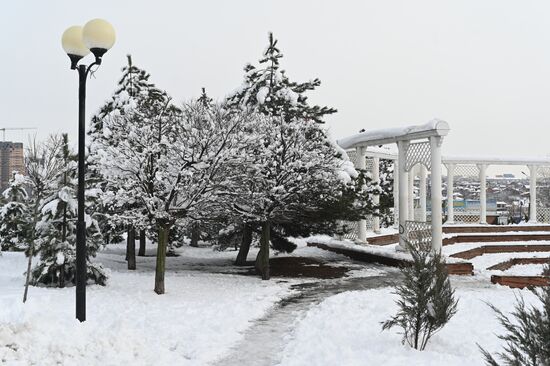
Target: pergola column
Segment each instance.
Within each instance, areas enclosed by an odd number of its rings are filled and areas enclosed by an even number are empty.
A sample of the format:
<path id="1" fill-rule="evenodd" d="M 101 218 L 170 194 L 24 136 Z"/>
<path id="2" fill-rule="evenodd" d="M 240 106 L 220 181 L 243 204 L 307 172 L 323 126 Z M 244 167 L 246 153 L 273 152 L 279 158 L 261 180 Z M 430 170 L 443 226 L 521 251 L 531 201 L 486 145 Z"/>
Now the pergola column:
<path id="1" fill-rule="evenodd" d="M 406 250 L 406 243 L 403 236 L 405 232 L 406 221 L 408 220 L 408 174 L 405 169 L 406 165 L 406 154 L 410 141 L 397 141 L 398 149 L 398 184 L 399 192 L 398 196 L 399 206 L 399 213 L 398 217 L 399 221 L 399 248 L 402 250 Z"/>
<path id="2" fill-rule="evenodd" d="M 454 224 L 454 176 L 455 164 L 447 164 L 447 217 L 446 224 Z"/>
<path id="3" fill-rule="evenodd" d="M 415 171 L 415 167 L 411 167 L 408 173 L 408 180 L 407 184 L 408 190 L 408 220 L 413 221 L 415 221 L 414 200 L 414 182 L 416 174 Z"/>
<path id="4" fill-rule="evenodd" d="M 356 147 L 356 165 L 357 169 L 362 169 L 362 170 L 366 169 L 366 161 L 365 152 L 366 148 L 362 147 Z M 358 237 L 359 241 L 366 242 L 367 232 L 367 222 L 364 218 L 358 221 Z"/>
<path id="5" fill-rule="evenodd" d="M 373 157 L 372 179 L 374 183 L 380 185 L 379 170 L 379 157 Z M 373 217 L 373 229 L 374 233 L 380 233 L 380 224 L 379 209 L 377 208 Z M 380 196 L 381 195 L 377 194 L 373 196 L 373 202 L 377 207 L 380 202 Z"/>
<path id="6" fill-rule="evenodd" d="M 419 187 L 420 209 L 420 221 L 426 222 L 427 212 L 427 190 L 426 186 L 427 176 L 427 169 L 424 165 L 420 165 L 420 174 Z"/>
<path id="7" fill-rule="evenodd" d="M 393 189 L 394 211 L 394 228 L 397 229 L 399 228 L 399 218 L 398 220 L 399 212 L 399 180 L 398 175 L 399 165 L 397 159 L 392 162 L 394 163 L 393 168 Z"/>
<path id="8" fill-rule="evenodd" d="M 529 223 L 537 223 L 537 202 L 536 204 L 537 196 L 537 170 L 538 170 L 536 165 L 529 165 L 530 175 L 530 190 L 529 213 Z"/>
<path id="9" fill-rule="evenodd" d="M 485 224 L 487 223 L 486 219 L 487 215 L 487 208 L 486 185 L 486 174 L 487 164 L 478 164 L 479 171 L 480 189 L 480 217 L 479 224 Z"/>
<path id="10" fill-rule="evenodd" d="M 429 138 L 431 151 L 431 204 L 432 236 L 432 250 L 439 252 L 441 252 L 442 244 L 442 196 L 441 189 L 442 185 L 441 170 L 441 153 L 442 137 L 438 136 L 433 136 Z"/>

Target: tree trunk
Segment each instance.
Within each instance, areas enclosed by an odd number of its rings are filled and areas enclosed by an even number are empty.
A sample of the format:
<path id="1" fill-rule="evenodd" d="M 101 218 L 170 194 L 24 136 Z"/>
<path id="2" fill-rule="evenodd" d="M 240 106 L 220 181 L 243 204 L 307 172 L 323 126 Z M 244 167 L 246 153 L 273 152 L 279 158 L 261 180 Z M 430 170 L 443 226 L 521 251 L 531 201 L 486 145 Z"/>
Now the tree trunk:
<path id="1" fill-rule="evenodd" d="M 165 273 L 166 253 L 168 237 L 168 225 L 165 223 L 160 223 L 158 227 L 159 232 L 158 236 L 157 257 L 156 263 L 155 282 L 155 286 L 154 291 L 158 294 L 164 294 L 165 292 L 164 279 Z"/>
<path id="2" fill-rule="evenodd" d="M 130 228 L 128 228 L 127 231 L 126 251 L 125 256 L 125 260 L 127 261 L 129 260 L 129 256 L 130 236 Z"/>
<path id="3" fill-rule="evenodd" d="M 243 230 L 242 239 L 238 254 L 234 265 L 241 266 L 246 265 L 246 261 L 249 251 L 252 240 L 252 228 L 248 225 L 243 225 Z"/>
<path id="4" fill-rule="evenodd" d="M 192 229 L 191 237 L 191 241 L 190 246 L 195 247 L 199 247 L 199 244 L 198 244 L 200 237 L 200 230 L 198 226 L 194 225 Z"/>
<path id="5" fill-rule="evenodd" d="M 136 268 L 136 258 L 135 231 L 133 227 L 134 226 L 130 226 L 129 231 L 128 229 L 127 250 L 128 270 L 135 270 Z"/>
<path id="6" fill-rule="evenodd" d="M 59 288 L 64 288 L 65 286 L 65 264 L 62 264 L 59 268 L 59 273 L 58 282 Z"/>
<path id="7" fill-rule="evenodd" d="M 146 250 L 146 233 L 144 229 L 141 229 L 139 235 L 139 243 L 140 241 L 138 256 L 145 256 Z"/>
<path id="8" fill-rule="evenodd" d="M 31 242 L 29 250 L 29 256 L 27 266 L 26 278 L 25 283 L 25 287 L 23 297 L 23 303 L 25 303 L 27 299 L 28 289 L 30 281 L 32 261 L 32 258 L 34 254 L 34 239 L 32 239 Z"/>
<path id="9" fill-rule="evenodd" d="M 262 280 L 270 280 L 269 265 L 269 261 L 270 239 L 270 223 L 266 221 L 267 222 L 262 223 L 262 229 L 260 245 L 260 250 L 256 258 L 255 268 L 258 273 L 261 274 Z"/>

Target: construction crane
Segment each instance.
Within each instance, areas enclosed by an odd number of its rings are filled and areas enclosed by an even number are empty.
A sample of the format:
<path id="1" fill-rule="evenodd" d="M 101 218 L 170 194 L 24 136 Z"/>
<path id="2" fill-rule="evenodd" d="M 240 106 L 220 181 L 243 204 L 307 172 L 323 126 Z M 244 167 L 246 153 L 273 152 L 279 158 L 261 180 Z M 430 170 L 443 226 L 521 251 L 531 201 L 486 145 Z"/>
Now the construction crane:
<path id="1" fill-rule="evenodd" d="M 2 131 L 3 137 L 3 141 L 5 142 L 6 140 L 5 135 L 7 130 L 37 130 L 37 128 L 24 127 L 22 128 L 0 128 L 0 131 Z"/>

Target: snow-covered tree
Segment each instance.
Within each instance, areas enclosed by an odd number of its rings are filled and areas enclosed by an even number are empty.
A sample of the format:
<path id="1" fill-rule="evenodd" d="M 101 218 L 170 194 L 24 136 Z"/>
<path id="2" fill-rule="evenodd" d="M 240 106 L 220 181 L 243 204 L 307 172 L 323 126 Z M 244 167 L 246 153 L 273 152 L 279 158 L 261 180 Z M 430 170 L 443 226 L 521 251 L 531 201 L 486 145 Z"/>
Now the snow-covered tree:
<path id="1" fill-rule="evenodd" d="M 41 218 L 37 225 L 36 252 L 40 259 L 32 271 L 32 282 L 63 287 L 68 283 L 75 283 L 76 255 L 76 226 L 77 216 L 76 183 L 77 166 L 74 155 L 70 151 L 68 144 L 68 138 L 66 134 L 60 136 L 62 146 L 57 156 L 62 167 L 55 176 L 52 192 L 44 198 L 41 210 Z M 101 244 L 101 236 L 96 223 L 90 215 L 86 214 L 87 239 L 87 278 L 98 284 L 105 284 L 106 277 L 101 265 L 90 261 Z"/>
<path id="2" fill-rule="evenodd" d="M 239 194 L 232 208 L 241 215 L 241 224 L 261 231 L 260 251 L 256 260 L 256 267 L 263 279 L 269 279 L 269 254 L 270 242 L 276 247 L 280 245 L 287 245 L 285 237 L 297 236 L 316 227 L 321 227 L 338 219 L 335 214 L 325 215 L 327 211 L 336 210 L 351 178 L 356 173 L 350 161 L 344 160 L 335 145 L 329 141 L 324 130 L 319 125 L 302 119 L 286 120 L 280 117 L 255 114 L 248 125 L 248 133 L 254 137 L 246 146 L 244 154 L 246 161 L 235 161 L 241 174 L 232 178 L 236 180 L 232 185 Z"/>
<path id="3" fill-rule="evenodd" d="M 127 219 L 134 220 L 144 216 L 142 212 L 156 227 L 158 234 L 157 263 L 155 281 L 155 292 L 161 294 L 165 292 L 164 283 L 165 262 L 169 230 L 179 220 L 188 219 L 198 221 L 206 214 L 205 206 L 214 199 L 219 190 L 223 190 L 226 177 L 225 161 L 236 155 L 232 146 L 243 141 L 234 133 L 241 124 L 241 116 L 219 108 L 205 108 L 201 103 L 188 103 L 180 110 L 172 106 L 168 99 L 163 110 L 152 116 L 143 115 L 139 107 L 122 115 L 112 115 L 103 122 L 103 129 L 108 129 L 117 143 L 100 146 L 96 149 L 98 165 L 107 182 L 106 197 L 119 207 L 129 207 L 123 214 Z M 109 187 L 114 187 L 114 191 L 109 191 Z"/>
<path id="4" fill-rule="evenodd" d="M 396 293 L 399 297 L 397 303 L 399 310 L 391 319 L 383 323 L 383 330 L 391 329 L 396 326 L 402 329 L 402 342 L 418 350 L 424 350 L 431 337 L 445 326 L 457 311 L 457 301 L 454 294 L 445 265 L 440 252 L 432 252 L 428 246 L 421 244 L 418 248 L 409 243 L 409 251 L 412 256 L 413 261 L 410 266 L 402 267 L 401 271 L 404 277 L 403 281 L 396 289 Z"/>
<path id="5" fill-rule="evenodd" d="M 8 188 L 3 193 L 3 199 L 5 203 L 0 210 L 0 242 L 2 251 L 24 251 L 27 245 L 26 240 L 27 239 L 29 215 L 28 200 L 28 195 L 26 189 L 26 177 L 18 172 L 14 172 Z"/>
<path id="6" fill-rule="evenodd" d="M 229 108 L 253 109 L 263 114 L 268 115 L 282 116 L 287 121 L 291 121 L 296 118 L 307 121 L 323 122 L 323 116 L 337 112 L 334 108 L 309 105 L 306 94 L 307 91 L 313 90 L 322 83 L 317 78 L 307 82 L 301 83 L 290 81 L 285 71 L 280 68 L 280 60 L 283 56 L 277 45 L 277 41 L 270 32 L 268 36 L 269 43 L 257 67 L 248 63 L 244 68 L 245 73 L 243 85 L 227 98 L 227 104 Z"/>
<path id="7" fill-rule="evenodd" d="M 88 159 L 87 182 L 91 183 L 96 189 L 105 190 L 106 179 L 104 179 L 96 166 L 97 150 L 107 146 L 115 146 L 119 144 L 118 137 L 128 131 L 128 126 L 120 125 L 105 126 L 105 121 L 117 116 L 131 116 L 127 122 L 138 126 L 146 119 L 160 123 L 168 116 L 178 113 L 178 109 L 170 102 L 171 99 L 166 92 L 158 88 L 150 80 L 150 74 L 133 64 L 132 57 L 127 55 L 128 64 L 122 70 L 122 76 L 118 83 L 118 87 L 113 95 L 92 119 L 89 133 L 90 137 L 90 154 Z M 125 218 L 124 213 L 127 207 L 115 207 L 106 199 L 99 207 L 101 215 L 97 217 L 103 234 L 109 242 L 116 242 L 122 239 L 121 235 L 124 230 L 129 234 L 131 230 L 143 231 L 150 226 L 150 222 L 142 216 L 147 214 L 143 208 L 143 215 L 130 221 Z M 108 189 L 111 194 L 115 194 L 115 187 L 111 186 Z M 113 131 L 112 128 L 119 128 L 123 131 Z M 133 266 L 129 262 L 129 268 Z M 159 126 L 158 131 L 163 129 Z M 138 204 L 136 200 L 133 204 Z M 134 212 L 137 207 L 133 207 Z"/>
<path id="8" fill-rule="evenodd" d="M 511 314 L 511 317 L 505 314 L 494 305 L 489 305 L 495 312 L 499 322 L 506 331 L 506 333 L 497 337 L 505 342 L 504 350 L 496 355 L 497 360 L 491 353 L 480 347 L 487 365 L 492 366 L 499 366 L 500 364 L 497 359 L 501 359 L 504 365 L 531 366 L 546 366 L 550 365 L 550 285 L 539 289 L 533 288 L 531 290 L 539 301 L 535 304 L 528 306 L 521 295 L 517 298 L 514 310 Z M 545 266 L 545 275 L 550 277 L 550 264 Z"/>
<path id="9" fill-rule="evenodd" d="M 333 171 L 338 169 L 345 154 L 329 140 L 327 133 L 321 130 L 307 131 L 299 128 L 292 130 L 296 125 L 297 121 L 322 123 L 324 116 L 336 112 L 334 108 L 309 105 L 306 93 L 320 85 L 319 79 L 304 83 L 291 82 L 280 66 L 282 55 L 271 32 L 268 45 L 258 66 L 246 65 L 244 81 L 241 87 L 226 99 L 227 108 L 235 110 L 250 110 L 267 117 L 268 121 L 277 120 L 272 127 L 262 119 L 258 128 L 252 126 L 251 133 L 260 135 L 259 140 L 270 143 L 278 138 L 283 143 L 288 136 L 275 136 L 280 132 L 281 122 L 289 123 L 287 134 L 305 134 L 301 137 L 306 140 L 316 139 L 316 141 L 308 141 L 310 146 L 320 146 L 329 150 L 331 156 L 319 168 Z M 367 210 L 358 210 L 357 206 L 365 207 L 370 204 L 366 202 L 361 203 L 359 194 L 365 192 L 366 177 L 362 174 L 361 183 L 355 182 L 359 176 L 352 175 L 351 182 L 334 186 L 332 191 L 326 192 L 322 195 L 316 194 L 290 195 L 284 202 L 289 207 L 301 207 L 302 212 L 299 220 L 281 220 L 277 222 L 272 221 L 269 230 L 273 247 L 279 250 L 292 251 L 296 246 L 284 238 L 291 236 L 307 236 L 313 233 L 328 233 L 332 234 L 338 230 L 337 220 L 352 217 L 357 220 L 360 215 L 365 215 Z M 240 249 L 236 263 L 244 264 L 253 237 L 252 232 L 259 232 L 262 220 L 255 216 L 249 217 L 245 212 L 239 217 L 233 216 L 231 228 L 222 231 L 226 244 L 241 240 Z M 245 180 L 240 183 L 242 189 L 250 195 L 257 194 L 257 184 Z M 310 192 L 317 192 L 325 189 L 321 180 L 317 180 L 322 186 L 309 188 Z M 244 154 L 258 155 L 257 151 L 248 149 Z M 287 164 L 287 159 L 283 158 L 282 165 Z M 329 168 L 331 163 L 336 164 Z M 247 169 L 243 167 L 235 169 Z"/>
<path id="10" fill-rule="evenodd" d="M 44 199 L 50 195 L 55 188 L 56 178 L 62 168 L 62 162 L 59 158 L 63 145 L 63 140 L 56 136 L 51 136 L 46 142 L 38 142 L 35 138 L 26 150 L 25 159 L 25 165 L 27 176 L 26 185 L 29 192 L 28 206 L 29 222 L 27 234 L 27 239 L 28 245 L 26 253 L 28 257 L 28 261 L 23 302 L 27 301 L 26 300 L 31 277 L 32 260 L 35 254 L 35 244 L 38 234 L 38 223 L 41 218 L 41 212 Z"/>

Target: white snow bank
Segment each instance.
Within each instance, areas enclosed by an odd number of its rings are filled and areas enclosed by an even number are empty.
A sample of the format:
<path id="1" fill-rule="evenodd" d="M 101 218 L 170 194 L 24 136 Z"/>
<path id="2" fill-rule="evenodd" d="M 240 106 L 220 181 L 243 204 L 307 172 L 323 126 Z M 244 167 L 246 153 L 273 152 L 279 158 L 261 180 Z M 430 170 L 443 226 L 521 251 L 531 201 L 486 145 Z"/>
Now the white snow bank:
<path id="1" fill-rule="evenodd" d="M 463 366 L 483 366 L 484 362 L 476 344 L 478 343 L 491 352 L 502 350 L 503 343 L 494 335 L 504 333 L 492 311 L 484 302 L 490 302 L 506 312 L 512 309 L 514 301 L 514 291 L 500 286 L 483 288 L 457 288 L 459 300 L 458 312 L 445 328 L 436 334 L 423 352 L 417 351 L 401 344 L 401 338 L 396 328 L 388 331 L 381 332 L 381 323 L 396 313 L 395 296 L 390 288 L 365 291 L 346 292 L 329 298 L 307 312 L 303 318 L 297 322 L 296 327 L 284 351 L 281 366 L 291 366 L 314 365 L 318 366 L 341 365 L 351 366 L 369 365 L 400 366 L 404 365 Z M 527 291 L 522 291 L 528 303 L 533 300 L 533 296 Z"/>
<path id="2" fill-rule="evenodd" d="M 257 278 L 233 275 L 203 273 L 195 271 L 169 271 L 166 275 L 166 294 L 159 296 L 152 291 L 154 280 L 154 272 L 129 272 L 123 269 L 113 269 L 107 287 L 89 286 L 87 296 L 87 321 L 81 324 L 74 318 L 74 288 L 54 289 L 31 287 L 27 303 L 22 305 L 23 277 L 26 261 L 22 253 L 4 253 L 0 259 L 0 360 L 10 365 L 125 365 L 203 365 L 221 356 L 239 339 L 251 320 L 261 317 L 272 305 L 288 292 L 288 285 L 271 281 L 262 281 Z M 143 261 L 154 261 L 154 258 L 138 258 L 138 268 L 145 268 Z M 180 258 L 168 258 L 168 263 L 172 262 L 172 269 Z M 124 263 L 122 254 L 117 260 Z"/>

